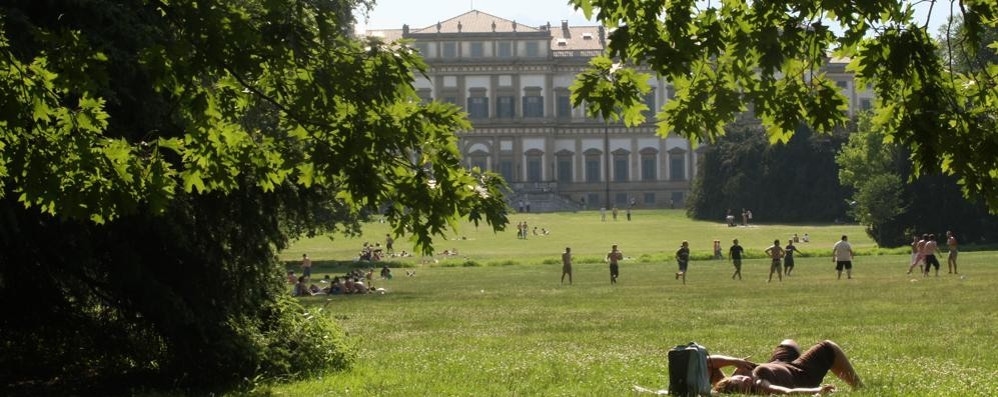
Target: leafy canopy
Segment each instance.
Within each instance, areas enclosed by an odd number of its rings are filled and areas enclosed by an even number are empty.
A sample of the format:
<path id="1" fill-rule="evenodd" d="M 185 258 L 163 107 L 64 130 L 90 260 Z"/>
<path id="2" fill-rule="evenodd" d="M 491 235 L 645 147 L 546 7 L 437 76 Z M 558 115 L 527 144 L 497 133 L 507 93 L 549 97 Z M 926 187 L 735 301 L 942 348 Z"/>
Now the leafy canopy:
<path id="1" fill-rule="evenodd" d="M 965 195 L 985 200 L 992 211 L 998 211 L 998 138 L 994 110 L 998 104 L 998 64 L 977 62 L 968 70 L 956 70 L 943 62 L 937 43 L 928 32 L 927 23 L 914 20 L 914 4 L 923 2 L 877 0 L 865 1 L 748 1 L 728 0 L 704 3 L 692 0 L 570 0 L 575 7 L 613 29 L 606 55 L 629 65 L 643 65 L 674 83 L 677 99 L 666 103 L 659 114 L 661 135 L 673 132 L 691 139 L 712 142 L 725 133 L 723 127 L 752 104 L 754 113 L 761 119 L 771 142 L 787 142 L 801 122 L 823 133 L 845 124 L 847 100 L 822 70 L 830 54 L 851 59 L 848 69 L 854 72 L 859 86 L 870 84 L 879 99 L 874 122 L 889 140 L 909 148 L 916 175 L 941 172 L 958 176 Z M 958 28 L 972 53 L 980 48 L 996 51 L 998 43 L 982 43 L 985 31 L 998 25 L 998 0 L 957 1 L 954 8 L 964 22 Z M 934 0 L 926 5 L 942 13 Z M 591 79 L 579 81 L 587 87 L 596 83 Z M 617 106 L 632 106 L 623 100 Z M 599 92 L 583 88 L 578 92 Z"/>
<path id="2" fill-rule="evenodd" d="M 398 234 L 411 233 L 419 245 L 429 249 L 431 235 L 440 233 L 462 215 L 501 228 L 506 221 L 498 177 L 462 169 L 454 133 L 471 127 L 456 107 L 434 103 L 421 105 L 412 87 L 413 73 L 425 72 L 426 64 L 409 48 L 350 38 L 352 9 L 373 3 L 353 0 L 306 2 L 272 1 L 145 1 L 89 5 L 58 4 L 59 16 L 45 14 L 27 1 L 0 7 L 0 197 L 14 197 L 25 206 L 52 215 L 103 223 L 137 212 L 162 213 L 180 191 L 197 194 L 230 193 L 245 187 L 269 193 L 285 183 L 328 191 L 354 211 L 383 208 Z"/>

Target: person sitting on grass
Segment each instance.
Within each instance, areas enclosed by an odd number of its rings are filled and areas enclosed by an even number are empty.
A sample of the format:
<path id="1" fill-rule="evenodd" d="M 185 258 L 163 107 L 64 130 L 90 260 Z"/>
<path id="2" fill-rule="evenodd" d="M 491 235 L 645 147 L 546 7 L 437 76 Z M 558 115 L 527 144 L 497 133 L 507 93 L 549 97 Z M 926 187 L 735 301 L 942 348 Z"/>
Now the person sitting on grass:
<path id="1" fill-rule="evenodd" d="M 328 294 L 335 295 L 344 293 L 344 287 L 341 280 L 338 276 L 333 278 L 331 284 L 329 288 Z"/>
<path id="2" fill-rule="evenodd" d="M 358 294 L 365 294 L 369 293 L 369 289 L 363 282 L 358 279 L 355 279 L 353 285 L 353 293 Z"/>
<path id="3" fill-rule="evenodd" d="M 714 393 L 763 395 L 780 394 L 826 394 L 836 391 L 832 384 L 820 384 L 829 370 L 855 390 L 861 388 L 863 384 L 842 349 L 832 341 L 826 340 L 815 345 L 802 354 L 799 346 L 795 341 L 788 339 L 781 342 L 774 351 L 768 363 L 758 364 L 750 362 L 745 359 L 719 355 L 708 355 L 708 368 Z M 720 369 L 729 366 L 737 367 L 732 376 L 726 378 Z"/>
<path id="4" fill-rule="evenodd" d="M 305 276 L 300 276 L 294 286 L 292 291 L 292 295 L 297 297 L 304 296 L 309 296 L 313 295 L 308 285 L 306 285 Z"/>

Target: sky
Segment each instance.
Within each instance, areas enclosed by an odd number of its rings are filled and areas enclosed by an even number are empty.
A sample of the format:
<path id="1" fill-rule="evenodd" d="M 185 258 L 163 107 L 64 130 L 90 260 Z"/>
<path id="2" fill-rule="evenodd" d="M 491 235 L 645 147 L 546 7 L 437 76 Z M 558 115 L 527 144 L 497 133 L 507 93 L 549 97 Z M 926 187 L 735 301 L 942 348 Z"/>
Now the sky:
<path id="1" fill-rule="evenodd" d="M 567 0 L 378 0 L 366 23 L 363 16 L 358 16 L 359 22 L 356 30 L 361 31 L 372 29 L 400 29 L 404 23 L 415 29 L 426 27 L 474 9 L 531 26 L 538 26 L 549 22 L 553 25 L 559 25 L 561 20 L 568 20 L 571 26 L 593 25 L 597 23 L 585 19 L 581 11 L 576 11 L 569 5 Z M 949 10 L 942 4 L 932 11 L 931 34 L 937 35 L 939 26 L 944 25 Z M 916 20 L 924 21 L 928 11 L 927 5 L 916 6 Z"/>

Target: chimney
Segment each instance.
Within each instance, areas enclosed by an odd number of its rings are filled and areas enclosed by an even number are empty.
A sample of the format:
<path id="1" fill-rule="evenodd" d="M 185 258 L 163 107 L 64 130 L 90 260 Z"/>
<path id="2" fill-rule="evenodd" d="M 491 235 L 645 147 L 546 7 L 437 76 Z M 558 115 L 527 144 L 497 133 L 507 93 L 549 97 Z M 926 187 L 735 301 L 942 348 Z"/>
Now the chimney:
<path id="1" fill-rule="evenodd" d="M 561 23 L 562 34 L 564 38 L 569 38 L 570 36 L 568 21 L 569 20 L 562 20 Z"/>
<path id="2" fill-rule="evenodd" d="M 402 28 L 403 36 L 407 36 L 409 33 L 409 25 L 405 24 L 404 24 Z"/>

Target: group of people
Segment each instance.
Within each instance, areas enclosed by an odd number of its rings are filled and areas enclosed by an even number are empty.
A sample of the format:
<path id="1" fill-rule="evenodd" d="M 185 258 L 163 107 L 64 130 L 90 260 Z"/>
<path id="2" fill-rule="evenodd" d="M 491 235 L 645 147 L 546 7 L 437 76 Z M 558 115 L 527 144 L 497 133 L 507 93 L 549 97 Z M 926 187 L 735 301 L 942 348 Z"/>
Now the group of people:
<path id="1" fill-rule="evenodd" d="M 624 209 L 625 216 L 627 221 L 632 221 L 632 209 L 634 205 L 633 202 Z M 615 206 L 611 208 L 611 215 L 613 221 L 617 221 L 621 210 Z M 601 221 L 607 221 L 607 217 L 606 215 L 607 211 L 605 207 L 600 208 Z"/>
<path id="2" fill-rule="evenodd" d="M 938 245 L 935 234 L 924 234 L 920 235 L 913 235 L 911 246 L 912 250 L 911 259 L 907 274 L 911 274 L 914 268 L 918 266 L 921 270 L 922 275 L 927 277 L 934 266 L 935 274 L 938 278 L 940 268 L 940 264 L 936 254 L 941 254 Z M 958 243 L 956 238 L 952 231 L 946 231 L 948 254 L 947 261 L 949 274 L 958 274 L 957 267 Z"/>
<path id="3" fill-rule="evenodd" d="M 741 214 L 742 226 L 748 226 L 753 217 L 751 210 L 747 210 L 743 208 Z M 733 227 L 737 226 L 735 219 L 735 215 L 733 214 L 731 209 L 728 209 L 726 213 L 725 219 L 726 223 L 729 227 Z"/>
<path id="4" fill-rule="evenodd" d="M 772 282 L 774 273 L 780 282 L 784 276 L 790 276 L 795 266 L 795 255 L 802 253 L 794 243 L 800 240 L 796 237 L 788 240 L 786 246 L 781 246 L 780 240 L 774 240 L 773 245 L 765 249 L 765 253 L 771 260 L 770 272 L 768 282 Z M 844 235 L 832 248 L 832 259 L 836 266 L 837 276 L 840 280 L 843 272 L 851 279 L 852 261 L 854 253 L 848 241 L 848 236 Z M 690 257 L 689 241 L 683 240 L 679 248 L 675 253 L 675 259 L 678 265 L 678 270 L 675 274 L 675 278 L 685 284 Z M 616 284 L 619 277 L 619 266 L 624 257 L 617 244 L 613 244 L 604 258 L 604 262 L 608 263 L 610 272 L 610 284 Z M 739 239 L 734 239 L 732 245 L 728 250 L 728 258 L 735 268 L 731 278 L 742 280 L 742 261 L 745 250 L 739 243 Z M 572 282 L 572 256 L 570 247 L 566 247 L 562 255 L 563 269 L 561 279 L 562 285 L 567 275 L 570 285 Z M 714 240 L 714 247 L 715 257 L 720 255 L 720 240 Z M 953 268 L 955 272 L 955 263 Z"/>
<path id="5" fill-rule="evenodd" d="M 372 245 L 367 242 L 364 242 L 358 256 L 358 261 L 379 261 L 383 258 L 384 254 L 384 250 L 382 248 L 380 243 L 376 243 Z"/>
<path id="6" fill-rule="evenodd" d="M 319 282 L 325 285 L 321 287 L 311 282 L 309 278 L 303 275 L 296 278 L 293 272 L 289 272 L 289 281 L 293 283 L 292 296 L 302 296 L 352 294 L 366 294 L 376 292 L 385 293 L 383 288 L 374 289 L 373 284 L 373 269 L 369 269 L 365 272 L 358 269 L 353 269 L 342 277 L 338 276 L 331 278 L 328 274 Z"/>
<path id="7" fill-rule="evenodd" d="M 292 285 L 292 296 L 310 296 L 326 294 L 332 295 L 343 294 L 364 294 L 378 292 L 385 293 L 384 288 L 374 288 L 374 269 L 370 268 L 365 271 L 360 269 L 353 269 L 343 275 L 330 278 L 328 274 L 319 282 L 322 286 L 311 282 L 313 263 L 307 254 L 303 254 L 301 263 L 302 275 L 297 277 L 292 269 L 287 275 L 288 281 Z M 391 279 L 391 269 L 385 264 L 381 271 L 381 279 Z M 366 242 L 364 247 L 369 247 Z"/>
<path id="8" fill-rule="evenodd" d="M 532 230 L 529 227 L 527 221 L 517 223 L 517 239 L 526 239 L 531 233 L 535 236 L 546 236 L 550 235 L 550 230 L 542 227 L 538 229 L 535 225 Z"/>

